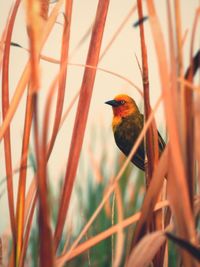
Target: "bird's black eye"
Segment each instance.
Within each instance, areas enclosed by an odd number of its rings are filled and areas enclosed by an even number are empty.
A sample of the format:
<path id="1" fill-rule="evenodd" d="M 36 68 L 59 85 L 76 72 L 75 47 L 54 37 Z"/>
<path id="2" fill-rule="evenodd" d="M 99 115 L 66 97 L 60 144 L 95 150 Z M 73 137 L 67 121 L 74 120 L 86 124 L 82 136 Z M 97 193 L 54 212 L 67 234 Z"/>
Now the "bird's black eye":
<path id="1" fill-rule="evenodd" d="M 121 100 L 120 103 L 122 105 L 126 104 L 125 103 L 125 100 Z"/>

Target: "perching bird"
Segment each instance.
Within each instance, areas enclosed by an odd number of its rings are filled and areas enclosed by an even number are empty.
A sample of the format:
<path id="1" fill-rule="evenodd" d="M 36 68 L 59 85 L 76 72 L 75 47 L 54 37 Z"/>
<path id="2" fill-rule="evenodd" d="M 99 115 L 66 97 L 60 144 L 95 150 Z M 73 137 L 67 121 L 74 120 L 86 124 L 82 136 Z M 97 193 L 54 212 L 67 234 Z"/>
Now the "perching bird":
<path id="1" fill-rule="evenodd" d="M 132 98 L 127 95 L 122 95 L 117 96 L 112 100 L 105 102 L 107 104 L 112 106 L 113 112 L 113 118 L 112 125 L 115 141 L 120 150 L 127 156 L 128 156 L 143 127 L 144 123 L 144 116 L 140 112 L 135 102 Z M 145 158 L 144 145 L 144 141 L 142 141 L 131 161 L 139 168 L 144 171 L 145 169 Z M 164 149 L 165 143 L 158 131 L 159 148 L 160 154 Z"/>

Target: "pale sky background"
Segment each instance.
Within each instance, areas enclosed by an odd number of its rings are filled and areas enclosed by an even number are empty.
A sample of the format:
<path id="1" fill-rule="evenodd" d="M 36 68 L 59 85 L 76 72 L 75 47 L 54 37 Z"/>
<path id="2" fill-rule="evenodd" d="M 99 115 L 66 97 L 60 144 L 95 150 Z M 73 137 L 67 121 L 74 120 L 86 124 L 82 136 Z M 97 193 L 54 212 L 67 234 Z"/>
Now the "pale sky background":
<path id="1" fill-rule="evenodd" d="M 101 130 L 106 133 L 107 140 L 104 140 L 108 147 L 111 155 L 116 148 L 112 134 L 111 127 L 112 113 L 110 108 L 104 104 L 105 101 L 113 98 L 116 94 L 123 93 L 129 94 L 142 106 L 142 99 L 135 89 L 123 80 L 109 74 L 101 72 L 97 72 L 86 131 L 86 135 L 84 141 L 84 162 L 88 161 L 87 149 L 89 144 L 93 145 L 94 139 L 98 146 L 94 149 L 95 156 L 98 160 L 99 155 L 97 153 L 101 146 L 100 142 L 98 143 L 99 134 Z M 142 89 L 141 76 L 135 57 L 135 53 L 140 60 L 140 49 L 139 28 L 134 28 L 133 23 L 137 21 L 137 12 L 134 13 L 101 62 L 98 66 L 117 73 L 129 79 Z M 48 166 L 49 176 L 51 180 L 57 183 L 65 169 L 73 124 L 76 109 L 74 107 L 65 122 L 57 138 L 53 153 Z M 72 51 L 91 24 L 94 19 L 98 0 L 75 0 L 73 8 L 70 49 Z M 123 0 L 111 0 L 106 23 L 102 46 L 102 51 L 110 40 L 114 33 L 130 10 L 137 1 Z M 148 53 L 150 87 L 151 95 L 151 104 L 154 105 L 160 93 L 160 83 L 157 70 L 157 61 L 148 20 L 145 23 L 145 30 Z M 186 29 L 189 30 L 183 52 L 184 58 L 184 66 L 188 66 L 191 31 L 193 23 L 195 12 L 199 4 L 199 0 L 180 0 L 181 8 L 182 29 L 183 35 Z M 21 151 L 21 145 L 23 129 L 25 94 L 23 99 L 12 122 L 11 131 L 12 135 L 13 167 L 18 167 Z M 11 98 L 28 58 L 28 54 L 24 50 L 14 47 L 11 48 L 10 69 L 10 95 Z M 48 63 L 41 61 L 41 70 L 42 76 L 40 98 L 41 116 L 49 87 L 59 68 L 54 64 Z M 82 79 L 83 69 L 79 67 L 69 66 L 64 110 L 66 110 L 70 101 L 80 87 Z M 57 23 L 42 53 L 57 59 L 59 59 L 62 34 L 62 26 Z M 13 34 L 12 41 L 28 48 L 28 41 L 26 33 L 25 23 L 24 6 L 21 4 L 17 17 Z M 162 27 L 167 47 L 167 31 L 166 0 L 154 0 Z M 70 58 L 70 62 L 75 63 L 85 63 L 90 36 L 77 52 Z M 0 32 L 1 34 L 13 1 L 9 0 L 0 0 L 1 5 L 0 18 Z M 0 198 L 1 216 L 0 231 L 5 228 L 8 222 L 7 195 L 5 194 Z M 156 115 L 157 123 L 160 129 L 164 129 L 165 126 L 162 108 L 160 108 Z M 3 143 L 0 144 L 0 157 L 1 161 L 0 180 L 5 176 L 5 169 L 2 163 L 4 158 L 3 149 Z M 195 41 L 195 51 L 199 48 L 200 33 L 199 32 Z M 59 22 L 63 23 L 63 17 L 61 13 L 58 18 Z M 5 189 L 5 184 L 0 186 L 0 192 Z M 144 15 L 148 14 L 144 3 Z M 17 181 L 19 175 L 14 175 L 14 180 Z M 33 174 L 29 171 L 29 182 Z M 54 114 L 54 108 L 51 113 Z M 95 129 L 95 135 L 92 130 Z"/>

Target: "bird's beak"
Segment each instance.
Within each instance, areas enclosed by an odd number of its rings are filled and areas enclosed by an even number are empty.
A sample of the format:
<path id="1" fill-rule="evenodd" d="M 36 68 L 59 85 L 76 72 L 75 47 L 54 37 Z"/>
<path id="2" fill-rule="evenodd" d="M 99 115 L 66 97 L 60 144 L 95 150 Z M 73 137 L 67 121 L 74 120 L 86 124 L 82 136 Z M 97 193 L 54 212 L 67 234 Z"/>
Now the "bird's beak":
<path id="1" fill-rule="evenodd" d="M 118 107 L 119 105 L 119 103 L 115 100 L 110 100 L 104 103 L 110 105 L 113 107 Z"/>

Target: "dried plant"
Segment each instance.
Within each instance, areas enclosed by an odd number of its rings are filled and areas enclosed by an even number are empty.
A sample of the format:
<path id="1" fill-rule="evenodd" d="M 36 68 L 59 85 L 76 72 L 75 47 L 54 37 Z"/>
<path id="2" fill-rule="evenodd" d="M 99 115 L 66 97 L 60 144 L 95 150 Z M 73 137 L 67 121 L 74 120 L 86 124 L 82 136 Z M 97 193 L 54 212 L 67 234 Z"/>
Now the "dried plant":
<path id="1" fill-rule="evenodd" d="M 95 15 L 91 19 L 91 25 L 85 28 L 85 32 L 70 55 L 72 25 L 74 12 L 72 0 L 59 0 L 54 3 L 44 0 L 26 0 L 24 7 L 20 0 L 15 0 L 1 34 L 0 57 L 0 68 L 2 76 L 1 97 L 2 118 L 0 128 L 1 152 L 5 155 L 1 162 L 5 167 L 7 199 L 10 223 L 0 239 L 0 265 L 23 267 L 32 264 L 43 266 L 90 266 L 156 266 L 170 266 L 172 247 L 176 246 L 177 250 L 174 262 L 175 266 L 199 266 L 199 215 L 200 157 L 199 142 L 200 138 L 199 81 L 196 77 L 200 66 L 200 49 L 196 51 L 195 41 L 199 36 L 199 28 L 200 6 L 196 9 L 191 28 L 183 34 L 181 15 L 181 1 L 175 0 L 173 8 L 170 1 L 166 1 L 168 35 L 166 39 L 153 0 L 137 1 L 121 21 L 106 45 L 102 46 L 104 35 L 110 22 L 109 11 L 112 7 L 109 0 L 99 0 Z M 102 129 L 101 150 L 96 157 L 92 142 L 99 138 L 93 134 L 93 140 L 86 152 L 82 143 L 86 135 L 88 115 L 91 107 L 91 101 L 95 83 L 97 72 L 103 72 L 109 77 L 120 79 L 137 91 L 144 102 L 145 124 L 128 157 L 120 161 L 114 160 L 110 163 L 106 147 L 107 137 Z M 140 34 L 141 59 L 136 55 L 142 77 L 143 91 L 129 78 L 120 73 L 99 66 L 100 61 L 106 58 L 118 37 L 138 10 L 138 19 L 133 26 Z M 53 154 L 59 133 L 78 99 L 73 125 L 72 137 L 68 128 L 65 136 L 70 140 L 70 146 L 65 148 L 69 152 L 59 192 L 52 191 L 48 169 L 49 159 Z M 160 82 L 161 94 L 157 96 L 156 104 L 152 106 L 150 97 L 153 90 L 149 81 L 149 73 L 152 66 L 148 59 L 150 54 L 145 26 L 149 22 L 158 66 L 157 78 Z M 43 49 L 49 42 L 49 38 L 57 22 L 58 16 L 63 9 L 62 35 L 59 60 L 44 53 Z M 28 58 L 20 78 L 15 82 L 16 87 L 12 94 L 10 84 L 13 78 L 9 70 L 12 58 L 11 47 L 28 54 Z M 164 151 L 159 156 L 157 129 L 155 115 L 160 103 L 163 103 L 168 137 Z M 144 138 L 148 164 L 144 174 L 134 175 L 129 162 Z M 22 44 L 13 42 L 12 38 L 17 16 L 20 9 L 24 10 L 26 16 L 25 29 L 29 46 L 25 49 Z M 72 92 L 73 97 L 65 111 L 65 102 L 70 92 L 69 67 L 83 69 L 82 83 L 79 90 Z M 54 77 L 49 77 L 50 84 L 46 89 L 42 109 L 40 103 L 43 74 L 40 67 L 44 61 L 48 64 L 53 64 L 58 67 Z M 25 111 L 22 118 L 23 124 L 22 140 L 15 140 L 12 127 L 15 116 L 22 105 Z M 70 61 L 90 36 L 90 40 L 85 63 Z M 89 172 L 84 178 L 84 170 L 80 175 L 84 182 L 84 186 L 78 184 L 77 179 L 82 162 L 81 153 L 87 153 Z M 18 159 L 19 165 L 14 167 L 13 156 L 16 152 L 12 146 L 17 142 L 21 142 L 21 153 Z M 70 216 L 70 209 L 74 209 L 79 224 L 76 228 Z M 78 207 L 72 202 L 72 191 L 77 191 Z M 189 64 L 184 69 L 184 54 L 187 54 Z M 14 177 L 18 173 L 18 181 L 16 189 Z M 184 47 L 186 40 L 190 43 L 189 49 Z M 147 17 L 143 12 L 145 4 L 147 8 Z M 134 188 L 128 187 L 134 179 Z M 103 257 L 101 262 L 96 255 Z M 102 124 L 98 122 L 99 128 L 103 128 Z M 56 166 L 59 172 L 62 166 Z M 5 185 L 1 176 L 1 185 Z"/>

